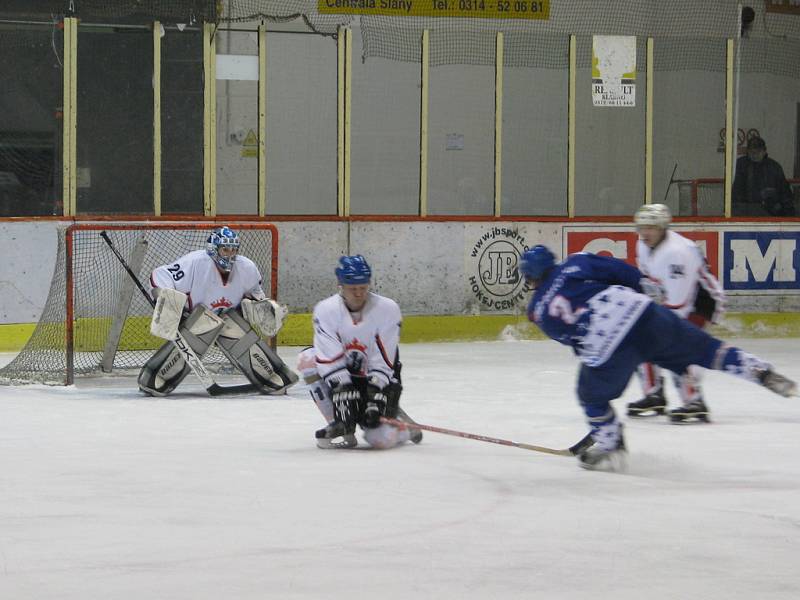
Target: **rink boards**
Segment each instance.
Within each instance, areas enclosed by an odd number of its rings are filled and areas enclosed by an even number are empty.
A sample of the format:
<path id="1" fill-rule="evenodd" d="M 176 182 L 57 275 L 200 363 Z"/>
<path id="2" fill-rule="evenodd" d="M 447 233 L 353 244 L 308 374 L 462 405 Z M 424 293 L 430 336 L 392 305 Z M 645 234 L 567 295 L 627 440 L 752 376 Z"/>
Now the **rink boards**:
<path id="1" fill-rule="evenodd" d="M 521 252 L 537 243 L 548 245 L 560 256 L 585 250 L 634 261 L 636 234 L 629 220 L 614 222 L 527 220 L 506 221 L 433 218 L 391 218 L 378 220 L 275 220 L 280 234 L 279 299 L 294 312 L 283 333 L 282 343 L 307 344 L 311 332 L 308 314 L 316 302 L 337 290 L 332 271 L 339 254 L 365 254 L 373 269 L 375 290 L 397 300 L 406 316 L 404 341 L 495 339 L 502 335 L 513 337 L 536 337 L 536 331 L 526 324 L 525 309 L 529 294 L 516 269 Z M 795 336 L 800 330 L 800 284 L 798 280 L 800 223 L 708 222 L 680 222 L 673 227 L 696 241 L 728 293 L 731 331 L 748 335 Z M 40 315 L 50 286 L 56 251 L 56 230 L 70 221 L 0 221 L 1 238 L 9 241 L 0 283 L 0 350 L 18 350 Z"/>

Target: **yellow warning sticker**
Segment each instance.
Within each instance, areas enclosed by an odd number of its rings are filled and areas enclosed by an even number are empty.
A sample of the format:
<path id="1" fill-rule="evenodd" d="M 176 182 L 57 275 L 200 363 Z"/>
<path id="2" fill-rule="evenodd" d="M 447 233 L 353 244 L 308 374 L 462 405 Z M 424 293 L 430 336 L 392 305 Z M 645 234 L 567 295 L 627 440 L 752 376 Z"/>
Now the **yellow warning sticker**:
<path id="1" fill-rule="evenodd" d="M 250 129 L 247 134 L 243 142 L 243 146 L 258 146 L 258 137 L 253 129 Z"/>

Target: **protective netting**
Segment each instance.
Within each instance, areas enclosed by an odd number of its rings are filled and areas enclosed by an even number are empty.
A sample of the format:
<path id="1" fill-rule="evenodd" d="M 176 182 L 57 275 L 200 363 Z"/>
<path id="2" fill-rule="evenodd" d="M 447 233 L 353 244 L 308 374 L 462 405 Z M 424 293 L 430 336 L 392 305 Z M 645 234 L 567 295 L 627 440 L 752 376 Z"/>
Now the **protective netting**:
<path id="1" fill-rule="evenodd" d="M 204 21 L 212 22 L 216 21 L 218 4 L 216 0 L 35 0 L 4 0 L 0 5 L 0 17 L 36 19 L 75 16 L 85 21 L 113 22 L 118 23 L 149 23 L 155 20 L 169 22 L 192 23 Z"/>
<path id="2" fill-rule="evenodd" d="M 13 361 L 0 370 L 0 383 L 29 383 L 66 384 L 78 375 L 140 368 L 164 340 L 152 336 L 148 330 L 153 309 L 100 235 L 104 231 L 148 290 L 149 274 L 158 266 L 169 263 L 191 251 L 203 248 L 213 224 L 197 225 L 106 225 L 82 225 L 59 229 L 57 258 L 49 294 L 41 317 L 29 341 Z M 277 271 L 273 267 L 273 259 L 277 260 L 277 232 L 272 224 L 231 224 L 239 232 L 242 242 L 241 253 L 254 261 L 264 277 L 263 287 L 268 296 L 275 297 L 277 290 Z M 202 361 L 209 366 L 227 364 L 227 359 L 213 346 Z M 71 310 L 68 304 L 68 256 L 71 256 L 73 296 Z M 71 312 L 73 360 L 68 355 L 69 318 Z"/>
<path id="3" fill-rule="evenodd" d="M 0 18 L 55 20 L 65 15 L 77 15 L 83 22 L 132 23 L 148 24 L 155 20 L 193 25 L 208 21 L 220 24 L 260 21 L 282 22 L 300 19 L 314 32 L 334 36 L 341 25 L 359 26 L 363 36 L 362 59 L 377 57 L 406 62 L 419 62 L 421 58 L 421 38 L 423 30 L 429 30 L 431 38 L 431 65 L 460 64 L 493 65 L 495 58 L 495 34 L 501 30 L 505 36 L 505 64 L 510 67 L 567 68 L 568 58 L 557 40 L 568 35 L 630 35 L 654 38 L 658 44 L 667 44 L 669 60 L 655 66 L 660 70 L 698 70 L 719 71 L 725 67 L 708 52 L 710 42 L 739 37 L 739 3 L 733 0 L 676 0 L 668 3 L 652 0 L 577 0 L 551 1 L 549 19 L 510 19 L 388 16 L 373 14 L 386 2 L 363 2 L 372 8 L 359 16 L 347 14 L 319 14 L 319 0 L 38 0 L 5 0 L 0 7 Z M 765 0 L 757 0 L 746 3 L 754 9 L 755 17 L 746 34 L 745 42 L 757 49 L 742 58 L 741 70 L 795 76 L 800 72 L 800 28 L 798 15 L 767 11 Z M 589 57 L 581 54 L 578 67 L 588 66 Z M 349 3 L 330 1 L 327 6 Z M 477 5 L 463 0 L 457 4 Z"/>
<path id="4" fill-rule="evenodd" d="M 228 0 L 220 3 L 219 22 L 238 22 L 264 20 L 270 22 L 280 22 L 291 21 L 298 18 L 303 19 L 312 30 L 322 34 L 331 35 L 335 34 L 340 26 L 349 24 L 355 19 L 349 15 L 327 15 L 319 14 L 317 7 L 317 0 Z"/>
<path id="5" fill-rule="evenodd" d="M 722 71 L 725 64 L 709 59 L 708 41 L 737 38 L 740 26 L 739 3 L 733 0 L 677 0 L 667 3 L 657 0 L 575 0 L 551 2 L 549 19 L 492 19 L 335 14 L 320 14 L 318 0 L 59 0 L 6 0 L 0 8 L 0 18 L 56 20 L 66 15 L 76 15 L 84 22 L 133 23 L 148 24 L 154 21 L 198 25 L 205 21 L 223 25 L 254 21 L 283 22 L 301 19 L 313 32 L 334 36 L 341 25 L 360 27 L 364 39 L 362 59 L 376 57 L 408 62 L 420 62 L 422 31 L 428 29 L 431 37 L 431 65 L 461 64 L 494 65 L 495 35 L 499 30 L 505 34 L 505 65 L 511 67 L 567 68 L 568 58 L 557 40 L 566 35 L 632 35 L 652 38 L 669 49 L 660 55 L 671 57 L 655 67 L 660 70 L 685 70 Z M 800 29 L 797 15 L 767 12 L 764 1 L 754 1 L 755 18 L 746 35 L 746 41 L 755 49 L 742 57 L 741 72 L 763 72 L 794 77 L 800 72 Z M 590 58 L 581 54 L 578 67 L 586 67 Z"/>

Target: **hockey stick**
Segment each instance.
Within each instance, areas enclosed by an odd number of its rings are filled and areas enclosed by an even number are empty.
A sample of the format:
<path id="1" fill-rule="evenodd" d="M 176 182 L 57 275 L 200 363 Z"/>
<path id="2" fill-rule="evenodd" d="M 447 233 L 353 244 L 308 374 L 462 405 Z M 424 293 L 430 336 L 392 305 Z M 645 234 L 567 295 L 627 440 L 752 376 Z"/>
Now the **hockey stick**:
<path id="1" fill-rule="evenodd" d="M 400 388 L 402 391 L 402 376 L 401 378 L 402 364 L 399 358 L 399 346 L 395 352 L 394 373 L 397 384 L 401 386 Z M 416 421 L 412 418 L 398 405 L 397 408 L 396 416 L 399 420 L 409 424 L 415 425 Z M 421 429 L 416 429 L 415 431 L 411 432 L 410 439 L 414 444 L 418 444 L 422 442 L 423 437 Z"/>
<path id="2" fill-rule="evenodd" d="M 211 396 L 250 392 L 257 389 L 251 384 L 224 387 L 217 384 L 213 377 L 180 332 L 179 330 L 172 342 L 192 371 L 198 378 Z M 109 237 L 106 231 L 102 231 L 100 235 L 109 247 L 150 305 L 155 308 L 156 302 L 140 281 L 138 277 L 129 266 Z"/>
<path id="3" fill-rule="evenodd" d="M 417 423 L 410 423 L 385 417 L 381 417 L 381 422 L 387 424 L 400 428 L 404 427 L 423 430 L 448 435 L 481 441 L 507 446 L 511 446 L 542 453 L 563 456 L 575 456 L 590 446 L 594 443 L 590 433 L 588 434 L 574 445 L 565 449 L 557 449 L 502 439 L 476 434 L 469 433 Z"/>
<path id="4" fill-rule="evenodd" d="M 676 162 L 673 169 L 672 173 L 670 177 L 670 180 L 666 189 L 664 200 L 663 204 L 666 204 L 669 192 L 671 188 L 672 184 L 678 182 L 678 181 L 674 179 L 674 176 L 676 172 L 678 167 L 678 163 Z"/>

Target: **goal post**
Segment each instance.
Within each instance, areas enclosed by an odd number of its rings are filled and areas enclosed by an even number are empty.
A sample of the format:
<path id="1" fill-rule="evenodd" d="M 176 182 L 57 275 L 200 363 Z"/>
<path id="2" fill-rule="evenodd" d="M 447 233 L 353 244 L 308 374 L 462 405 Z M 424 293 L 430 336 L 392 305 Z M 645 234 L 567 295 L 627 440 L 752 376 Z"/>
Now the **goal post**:
<path id="1" fill-rule="evenodd" d="M 57 255 L 49 292 L 41 317 L 26 345 L 11 362 L 0 370 L 0 383 L 42 383 L 58 385 L 73 384 L 76 376 L 141 368 L 151 355 L 164 341 L 151 335 L 148 328 L 153 307 L 132 284 L 130 277 L 100 235 L 104 231 L 146 287 L 155 267 L 172 262 L 191 251 L 205 249 L 209 233 L 222 223 L 212 222 L 170 223 L 105 222 L 76 224 L 58 229 Z M 273 224 L 257 222 L 230 222 L 226 224 L 238 232 L 241 240 L 241 254 L 254 261 L 262 274 L 264 292 L 275 300 L 278 292 L 278 230 Z M 228 362 L 215 347 L 204 358 L 204 363 L 211 366 Z"/>

